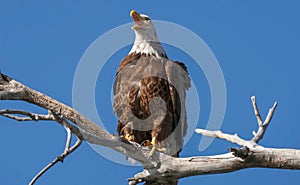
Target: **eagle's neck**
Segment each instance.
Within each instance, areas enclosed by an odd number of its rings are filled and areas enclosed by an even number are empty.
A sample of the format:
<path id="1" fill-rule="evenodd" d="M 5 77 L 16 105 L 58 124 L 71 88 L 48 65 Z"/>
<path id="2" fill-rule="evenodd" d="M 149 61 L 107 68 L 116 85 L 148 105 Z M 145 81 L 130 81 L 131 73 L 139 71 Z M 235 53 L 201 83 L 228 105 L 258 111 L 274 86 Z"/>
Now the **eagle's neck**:
<path id="1" fill-rule="evenodd" d="M 142 30 L 144 31 L 135 30 L 135 40 L 132 48 L 130 52 L 128 53 L 139 53 L 143 55 L 143 54 L 147 56 L 154 56 L 160 58 L 165 58 L 167 57 L 165 52 L 161 44 L 158 39 L 154 30 L 152 31 L 148 31 Z"/>

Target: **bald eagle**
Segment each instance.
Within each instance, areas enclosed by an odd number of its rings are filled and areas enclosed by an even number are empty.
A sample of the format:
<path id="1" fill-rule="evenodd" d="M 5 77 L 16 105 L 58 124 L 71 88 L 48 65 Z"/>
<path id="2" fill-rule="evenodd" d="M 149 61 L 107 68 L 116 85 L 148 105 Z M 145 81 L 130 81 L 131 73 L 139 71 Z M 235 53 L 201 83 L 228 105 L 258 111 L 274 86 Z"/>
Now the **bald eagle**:
<path id="1" fill-rule="evenodd" d="M 135 41 L 129 53 L 121 62 L 117 71 L 114 84 L 114 99 L 113 108 L 118 120 L 117 133 L 122 137 L 129 141 L 152 147 L 149 155 L 152 156 L 157 151 L 162 151 L 177 158 L 182 148 L 187 129 L 187 122 L 185 101 L 186 97 L 186 92 L 190 85 L 190 79 L 186 67 L 183 63 L 168 59 L 167 55 L 157 37 L 155 28 L 150 18 L 146 15 L 140 14 L 134 10 L 129 13 L 134 22 L 133 29 L 135 33 Z"/>

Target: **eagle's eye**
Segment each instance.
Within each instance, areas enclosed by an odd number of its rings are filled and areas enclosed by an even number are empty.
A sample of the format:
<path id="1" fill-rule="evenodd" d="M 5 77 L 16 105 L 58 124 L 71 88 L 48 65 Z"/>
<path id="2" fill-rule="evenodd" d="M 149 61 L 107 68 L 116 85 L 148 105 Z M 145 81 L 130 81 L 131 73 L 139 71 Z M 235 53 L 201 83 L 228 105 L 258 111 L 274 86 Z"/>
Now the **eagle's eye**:
<path id="1" fill-rule="evenodd" d="M 146 21 L 150 21 L 150 18 L 149 17 L 145 17 L 144 18 Z"/>

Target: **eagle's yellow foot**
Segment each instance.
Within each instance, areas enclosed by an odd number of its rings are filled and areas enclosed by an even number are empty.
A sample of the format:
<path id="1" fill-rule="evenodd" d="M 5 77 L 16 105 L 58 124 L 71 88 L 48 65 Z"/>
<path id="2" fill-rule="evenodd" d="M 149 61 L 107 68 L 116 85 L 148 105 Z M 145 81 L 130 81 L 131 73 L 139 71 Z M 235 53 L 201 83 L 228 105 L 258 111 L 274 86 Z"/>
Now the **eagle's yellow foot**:
<path id="1" fill-rule="evenodd" d="M 165 153 L 166 152 L 166 148 L 157 148 L 158 151 L 161 152 Z"/>
<path id="2" fill-rule="evenodd" d="M 166 150 L 166 148 L 158 148 L 157 145 L 156 137 L 153 137 L 151 142 L 152 148 L 149 154 L 149 157 L 152 157 L 155 152 L 155 150 L 159 151 L 160 152 L 165 152 Z"/>
<path id="3" fill-rule="evenodd" d="M 125 137 L 126 140 L 130 142 L 133 141 L 133 136 L 132 138 L 131 134 L 126 134 Z"/>

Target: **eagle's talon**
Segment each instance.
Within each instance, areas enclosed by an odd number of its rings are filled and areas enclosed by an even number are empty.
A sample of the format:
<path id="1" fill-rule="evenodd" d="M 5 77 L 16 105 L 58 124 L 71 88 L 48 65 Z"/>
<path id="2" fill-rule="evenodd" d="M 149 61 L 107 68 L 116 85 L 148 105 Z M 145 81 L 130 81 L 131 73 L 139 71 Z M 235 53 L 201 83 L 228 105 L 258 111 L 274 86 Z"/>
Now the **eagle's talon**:
<path id="1" fill-rule="evenodd" d="M 130 142 L 133 141 L 133 136 L 132 138 L 131 134 L 126 134 L 124 138 L 128 141 Z"/>
<path id="2" fill-rule="evenodd" d="M 114 136 L 113 139 L 115 139 L 123 143 L 130 144 L 130 142 L 126 139 L 124 138 L 126 137 L 120 136 L 118 137 Z"/>
<path id="3" fill-rule="evenodd" d="M 157 146 L 157 142 L 156 137 L 153 137 L 151 143 L 150 141 L 150 145 L 145 145 L 147 146 L 151 146 L 152 144 L 151 152 L 150 150 L 149 154 L 150 159 L 154 154 L 156 150 L 160 152 L 166 153 L 164 152 L 166 152 L 166 148 L 158 148 Z"/>
<path id="4" fill-rule="evenodd" d="M 117 140 L 118 140 L 125 143 L 129 144 L 133 142 L 134 141 L 133 137 L 129 134 L 125 134 L 127 135 L 123 135 L 117 136 L 113 135 L 113 138 L 117 138 Z"/>
<path id="5" fill-rule="evenodd" d="M 157 151 L 164 153 L 166 152 L 166 148 L 157 148 Z"/>
<path id="6" fill-rule="evenodd" d="M 150 158 L 154 155 L 155 151 L 157 148 L 157 146 L 155 145 L 153 145 L 151 151 L 149 153 L 149 158 Z"/>

